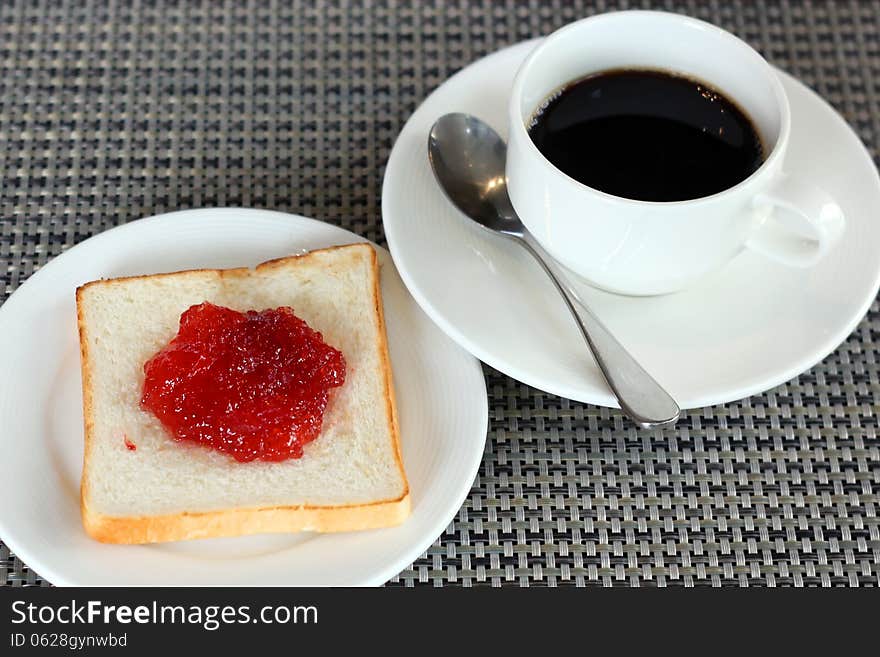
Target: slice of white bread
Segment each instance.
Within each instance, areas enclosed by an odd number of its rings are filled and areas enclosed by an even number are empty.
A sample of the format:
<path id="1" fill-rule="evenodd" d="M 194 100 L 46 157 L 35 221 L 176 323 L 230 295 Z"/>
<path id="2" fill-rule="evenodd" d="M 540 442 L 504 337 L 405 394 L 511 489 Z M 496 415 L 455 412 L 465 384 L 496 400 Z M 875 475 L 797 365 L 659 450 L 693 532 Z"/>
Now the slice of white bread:
<path id="1" fill-rule="evenodd" d="M 91 282 L 78 288 L 76 293 L 81 352 L 85 430 L 84 464 L 81 485 L 81 511 L 85 530 L 97 540 L 114 543 L 143 543 L 270 532 L 359 530 L 399 524 L 409 515 L 410 499 L 398 441 L 398 427 L 384 323 L 376 252 L 368 243 L 330 248 L 263 263 L 254 269 L 198 270 Z M 239 462 L 211 448 L 174 440 L 151 413 L 140 409 L 144 363 L 176 335 L 181 312 L 203 300 L 242 311 L 288 306 L 344 355 L 347 369 L 345 385 L 332 391 L 320 436 L 305 447 L 304 457 L 280 462 Z"/>

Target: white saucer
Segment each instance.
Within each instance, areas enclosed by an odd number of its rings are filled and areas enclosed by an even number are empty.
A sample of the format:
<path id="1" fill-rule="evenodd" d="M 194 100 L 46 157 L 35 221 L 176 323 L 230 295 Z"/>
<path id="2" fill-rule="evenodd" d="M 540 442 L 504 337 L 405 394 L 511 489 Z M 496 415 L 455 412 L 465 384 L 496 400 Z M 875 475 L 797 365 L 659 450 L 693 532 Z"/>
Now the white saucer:
<path id="1" fill-rule="evenodd" d="M 647 298 L 616 296 L 583 285 L 582 292 L 606 324 L 684 408 L 696 408 L 741 399 L 787 381 L 822 360 L 846 338 L 867 311 L 880 286 L 880 180 L 868 153 L 845 122 L 817 95 L 785 73 L 780 74 L 792 104 L 792 141 L 785 168 L 792 175 L 819 183 L 837 199 L 847 216 L 844 238 L 820 264 L 808 270 L 787 268 L 747 252 L 693 289 L 675 295 Z M 431 124 L 446 112 L 467 112 L 478 116 L 506 136 L 506 100 L 517 67 L 536 42 L 532 41 L 501 50 L 458 72 L 429 96 L 406 124 L 392 151 L 384 180 L 383 207 L 385 234 L 402 279 L 421 306 L 446 333 L 487 364 L 529 385 L 560 396 L 604 406 L 617 406 L 552 286 L 523 249 L 472 224 L 449 203 L 433 179 L 426 153 L 427 137 Z"/>
<path id="2" fill-rule="evenodd" d="M 413 515 L 399 527 L 358 533 L 268 535 L 139 546 L 104 545 L 87 538 L 80 521 L 79 486 L 82 457 L 82 423 L 80 374 L 74 295 L 76 285 L 99 278 L 196 268 L 250 265 L 305 249 L 364 241 L 355 234 L 321 222 L 283 213 L 237 209 L 213 209 L 172 213 L 130 223 L 87 240 L 58 257 L 37 272 L 0 308 L 0 360 L 4 367 L 0 388 L 0 452 L 0 536 L 23 561 L 52 583 L 69 585 L 373 585 L 383 583 L 417 558 L 441 534 L 460 507 L 473 482 L 483 454 L 488 412 L 485 385 L 479 363 L 445 336 L 421 311 L 404 288 L 386 251 L 379 249 L 387 331 L 400 416 L 402 450 L 413 499 Z"/>

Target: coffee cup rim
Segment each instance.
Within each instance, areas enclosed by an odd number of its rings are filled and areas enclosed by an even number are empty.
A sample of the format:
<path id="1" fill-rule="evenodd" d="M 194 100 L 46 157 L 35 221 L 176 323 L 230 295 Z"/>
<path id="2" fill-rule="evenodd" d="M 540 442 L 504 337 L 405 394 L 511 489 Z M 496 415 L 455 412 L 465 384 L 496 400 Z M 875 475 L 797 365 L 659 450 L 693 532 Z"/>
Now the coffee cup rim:
<path id="1" fill-rule="evenodd" d="M 512 128 L 521 132 L 524 137 L 525 146 L 542 164 L 580 189 L 596 195 L 610 202 L 655 207 L 679 207 L 696 205 L 716 200 L 748 186 L 773 167 L 782 156 L 783 149 L 780 145 L 788 142 L 790 130 L 790 106 L 779 76 L 766 59 L 747 43 L 735 35 L 715 25 L 693 17 L 668 12 L 652 10 L 622 10 L 594 15 L 568 24 L 543 38 L 521 64 L 515 76 L 508 106 L 509 117 Z M 722 38 L 745 50 L 765 68 L 780 112 L 780 122 L 779 133 L 768 155 L 757 169 L 737 184 L 713 194 L 692 199 L 673 201 L 652 201 L 628 198 L 607 193 L 576 180 L 551 163 L 532 141 L 522 117 L 520 101 L 526 76 L 530 68 L 553 41 L 571 31 L 581 29 L 583 25 L 623 19 L 636 16 L 649 17 L 688 24 L 710 32 L 718 38 Z M 711 79 L 704 82 L 711 84 Z"/>

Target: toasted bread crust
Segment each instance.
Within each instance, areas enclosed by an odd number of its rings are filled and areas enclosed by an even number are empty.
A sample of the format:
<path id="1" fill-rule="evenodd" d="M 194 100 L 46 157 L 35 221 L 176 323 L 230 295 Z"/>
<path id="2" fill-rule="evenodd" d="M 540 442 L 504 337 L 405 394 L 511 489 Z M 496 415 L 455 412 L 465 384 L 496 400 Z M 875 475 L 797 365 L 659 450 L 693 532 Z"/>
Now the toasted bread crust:
<path id="1" fill-rule="evenodd" d="M 79 286 L 76 291 L 77 322 L 80 345 L 82 390 L 83 398 L 84 433 L 84 451 L 80 490 L 80 500 L 81 512 L 85 524 L 85 509 L 84 502 L 88 497 L 88 474 L 91 437 L 94 429 L 93 410 L 93 388 L 91 384 L 91 370 L 88 364 L 89 362 L 87 331 L 86 324 L 84 320 L 82 304 L 82 294 L 86 286 Z"/>
<path id="2" fill-rule="evenodd" d="M 410 513 L 411 503 L 408 483 L 402 461 L 398 422 L 379 280 L 380 270 L 375 249 L 367 242 L 315 250 L 305 254 L 270 260 L 256 266 L 256 270 L 282 266 L 296 259 L 313 257 L 319 252 L 357 247 L 369 249 L 374 279 L 373 293 L 380 338 L 379 350 L 381 357 L 387 416 L 392 430 L 393 453 L 403 482 L 403 490 L 398 498 L 363 504 L 326 506 L 303 505 L 241 509 L 234 508 L 208 512 L 182 513 L 152 516 L 110 516 L 91 511 L 89 507 L 88 472 L 94 426 L 91 376 L 86 323 L 83 314 L 82 293 L 90 286 L 109 282 L 105 280 L 86 283 L 76 289 L 77 317 L 80 343 L 83 392 L 84 430 L 84 457 L 80 493 L 80 506 L 83 525 L 90 537 L 102 542 L 124 544 L 135 544 L 264 533 L 274 533 L 304 531 L 329 532 L 353 531 L 391 526 L 403 522 Z M 203 269 L 110 279 L 116 281 L 170 276 L 197 271 L 217 273 L 220 277 L 245 275 L 253 270 L 245 268 L 222 270 Z"/>
<path id="3" fill-rule="evenodd" d="M 243 267 L 224 269 L 211 269 L 205 268 L 141 275 L 123 276 L 106 279 L 100 279 L 82 284 L 76 290 L 76 296 L 78 307 L 78 321 L 82 319 L 79 308 L 80 297 L 81 291 L 93 286 L 115 282 L 162 278 L 178 276 L 182 274 L 205 273 L 215 274 L 221 278 L 245 275 L 253 271 L 257 271 L 265 268 L 269 269 L 284 265 L 294 260 L 310 259 L 320 253 L 354 247 L 367 247 L 372 251 L 374 260 L 376 258 L 375 249 L 367 242 L 356 243 L 315 249 L 299 255 L 292 255 L 273 259 L 260 263 L 253 268 Z"/>
<path id="4" fill-rule="evenodd" d="M 400 499 L 360 505 L 325 507 L 271 507 L 255 509 L 234 509 L 201 513 L 184 513 L 154 516 L 128 517 L 116 517 L 90 512 L 86 503 L 81 503 L 82 519 L 85 530 L 93 538 L 104 543 L 129 544 L 140 544 L 204 538 L 227 537 L 261 533 L 281 533 L 303 531 L 336 532 L 372 529 L 397 525 L 409 516 L 411 505 L 409 493 Z"/>
<path id="5" fill-rule="evenodd" d="M 379 347 L 382 360 L 383 378 L 385 390 L 386 411 L 392 430 L 394 454 L 396 462 L 404 484 L 403 497 L 408 497 L 409 493 L 408 480 L 404 470 L 399 438 L 399 426 L 393 377 L 388 348 L 383 306 L 380 285 L 380 278 L 381 274 L 378 261 L 378 257 L 375 249 L 371 248 L 371 263 L 374 275 L 374 303 L 379 325 L 379 333 L 381 340 Z"/>

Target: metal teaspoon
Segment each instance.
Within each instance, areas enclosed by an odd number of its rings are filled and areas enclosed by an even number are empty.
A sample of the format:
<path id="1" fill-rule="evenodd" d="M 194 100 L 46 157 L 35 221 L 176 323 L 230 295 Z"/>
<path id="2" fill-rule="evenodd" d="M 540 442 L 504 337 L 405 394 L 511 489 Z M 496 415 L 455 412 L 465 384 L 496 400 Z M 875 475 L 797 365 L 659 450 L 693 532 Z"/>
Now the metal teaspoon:
<path id="1" fill-rule="evenodd" d="M 623 412 L 642 428 L 652 428 L 674 423 L 680 415 L 680 408 L 672 398 L 636 361 L 591 311 L 569 283 L 560 267 L 527 230 L 515 212 L 507 193 L 505 172 L 506 144 L 492 128 L 477 118 L 466 114 L 454 113 L 445 115 L 436 121 L 430 132 L 428 148 L 430 162 L 434 173 L 448 199 L 467 216 L 485 228 L 517 241 L 538 261 L 564 299 L 609 386 L 617 398 Z"/>

